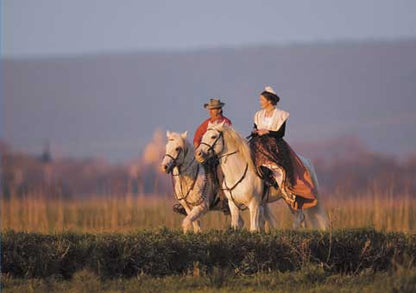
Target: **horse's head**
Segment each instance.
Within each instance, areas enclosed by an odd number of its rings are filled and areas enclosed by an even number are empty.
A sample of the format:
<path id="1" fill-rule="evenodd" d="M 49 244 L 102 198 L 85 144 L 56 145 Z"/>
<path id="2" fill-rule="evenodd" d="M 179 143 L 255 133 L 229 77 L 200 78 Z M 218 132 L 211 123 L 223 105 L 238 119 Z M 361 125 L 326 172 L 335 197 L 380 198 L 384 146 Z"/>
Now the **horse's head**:
<path id="1" fill-rule="evenodd" d="M 211 127 L 207 129 L 201 140 L 201 142 L 195 152 L 195 156 L 197 161 L 201 163 L 205 162 L 208 159 L 214 156 L 220 155 L 224 149 L 224 138 L 223 133 L 224 121 Z"/>
<path id="2" fill-rule="evenodd" d="M 167 131 L 166 135 L 168 140 L 165 149 L 165 154 L 162 161 L 161 166 L 161 170 L 166 173 L 171 173 L 175 165 L 179 167 L 184 163 L 186 155 L 188 151 L 189 147 L 186 142 L 187 131 L 181 134 L 173 132 Z"/>

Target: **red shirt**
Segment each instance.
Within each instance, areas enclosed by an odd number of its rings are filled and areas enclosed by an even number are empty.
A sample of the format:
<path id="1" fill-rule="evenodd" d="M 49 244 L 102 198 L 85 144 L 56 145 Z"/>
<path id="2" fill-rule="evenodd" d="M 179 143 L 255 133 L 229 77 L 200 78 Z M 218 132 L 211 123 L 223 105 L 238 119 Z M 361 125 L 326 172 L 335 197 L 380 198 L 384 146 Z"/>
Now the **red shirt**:
<path id="1" fill-rule="evenodd" d="M 220 118 L 214 119 L 209 118 L 202 123 L 197 129 L 194 136 L 193 143 L 195 148 L 197 148 L 199 145 L 201 141 L 203 136 L 207 130 L 209 122 L 214 123 L 212 122 L 220 123 L 224 121 L 225 121 L 225 124 L 230 126 L 232 125 L 231 121 L 227 118 L 223 116 L 218 117 Z"/>

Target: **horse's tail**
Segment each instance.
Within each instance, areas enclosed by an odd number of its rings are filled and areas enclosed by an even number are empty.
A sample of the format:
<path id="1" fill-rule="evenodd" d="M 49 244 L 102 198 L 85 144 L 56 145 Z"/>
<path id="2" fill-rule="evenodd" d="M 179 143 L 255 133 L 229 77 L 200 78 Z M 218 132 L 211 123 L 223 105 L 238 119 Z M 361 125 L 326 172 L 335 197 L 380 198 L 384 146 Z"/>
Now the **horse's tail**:
<path id="1" fill-rule="evenodd" d="M 272 229 L 278 227 L 278 221 L 276 217 L 272 211 L 271 210 L 268 204 L 264 204 L 263 206 L 264 210 L 264 215 L 265 219 L 268 223 L 271 230 Z"/>
<path id="2" fill-rule="evenodd" d="M 328 216 L 323 206 L 322 201 L 319 195 L 319 183 L 315 169 L 312 161 L 304 157 L 300 156 L 303 162 L 307 168 L 310 173 L 315 187 L 316 187 L 315 191 L 315 195 L 319 202 L 313 207 L 309 208 L 305 210 L 306 221 L 306 225 L 314 229 L 327 230 L 329 227 L 329 221 Z"/>

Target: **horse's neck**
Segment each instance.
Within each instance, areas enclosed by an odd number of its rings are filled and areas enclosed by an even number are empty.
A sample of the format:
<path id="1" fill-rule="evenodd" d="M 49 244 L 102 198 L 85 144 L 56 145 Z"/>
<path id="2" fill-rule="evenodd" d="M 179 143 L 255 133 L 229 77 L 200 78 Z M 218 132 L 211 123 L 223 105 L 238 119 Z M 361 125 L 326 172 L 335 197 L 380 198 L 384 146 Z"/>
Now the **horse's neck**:
<path id="1" fill-rule="evenodd" d="M 194 150 L 189 149 L 185 160 L 180 169 L 176 166 L 173 171 L 175 176 L 173 176 L 174 180 L 174 187 L 176 195 L 180 198 L 185 197 L 189 200 L 195 200 L 199 195 L 195 191 L 194 186 L 200 184 L 204 177 L 200 176 L 204 171 L 202 167 L 195 159 L 194 154 Z"/>
<path id="2" fill-rule="evenodd" d="M 179 182 L 180 181 L 184 184 L 188 183 L 189 182 L 187 181 L 192 182 L 195 178 L 199 163 L 195 160 L 194 151 L 192 147 L 187 145 L 187 150 L 188 150 L 184 161 L 181 165 L 180 168 L 176 167 L 174 168 L 173 173 L 175 181 L 175 182 Z M 201 172 L 201 170 L 198 171 Z"/>
<path id="3" fill-rule="evenodd" d="M 225 178 L 229 181 L 238 180 L 242 175 L 248 163 L 240 152 L 236 148 L 234 149 L 230 148 L 226 143 L 224 149 L 221 155 L 220 163 L 220 167 L 223 173 Z"/>

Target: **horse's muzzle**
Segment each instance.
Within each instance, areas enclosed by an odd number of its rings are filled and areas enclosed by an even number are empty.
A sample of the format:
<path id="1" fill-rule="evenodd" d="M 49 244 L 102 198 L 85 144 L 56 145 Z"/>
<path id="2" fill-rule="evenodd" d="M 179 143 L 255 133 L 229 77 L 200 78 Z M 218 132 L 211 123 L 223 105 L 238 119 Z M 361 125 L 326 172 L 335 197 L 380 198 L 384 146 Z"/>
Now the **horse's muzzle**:
<path id="1" fill-rule="evenodd" d="M 162 164 L 161 167 L 161 171 L 167 174 L 171 173 L 174 167 L 174 164 L 170 163 L 166 164 Z"/>
<path id="2" fill-rule="evenodd" d="M 198 163 L 203 163 L 205 162 L 207 158 L 205 154 L 201 151 L 197 151 L 195 154 L 195 158 Z"/>

